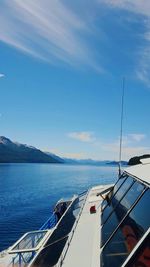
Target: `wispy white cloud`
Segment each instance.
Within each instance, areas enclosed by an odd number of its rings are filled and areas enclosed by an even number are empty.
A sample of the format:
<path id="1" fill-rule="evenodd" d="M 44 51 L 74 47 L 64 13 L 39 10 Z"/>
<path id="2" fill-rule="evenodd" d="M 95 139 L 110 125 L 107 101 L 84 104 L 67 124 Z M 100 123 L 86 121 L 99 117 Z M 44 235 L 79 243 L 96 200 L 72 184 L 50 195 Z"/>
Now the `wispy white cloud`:
<path id="1" fill-rule="evenodd" d="M 142 146 L 138 146 L 134 147 L 124 147 L 122 152 L 123 156 L 124 159 L 129 160 L 131 157 L 138 156 L 146 154 L 150 154 L 150 147 Z"/>
<path id="2" fill-rule="evenodd" d="M 69 138 L 75 139 L 80 141 L 83 142 L 93 142 L 95 140 L 94 133 L 92 132 L 71 132 L 67 134 Z"/>
<path id="3" fill-rule="evenodd" d="M 147 43 L 147 45 L 141 50 L 139 54 L 139 58 L 137 68 L 135 72 L 136 75 L 138 79 L 145 83 L 149 88 L 150 86 L 150 75 L 149 77 L 150 69 L 150 39 Z M 149 30 L 149 35 L 150 33 L 150 29 Z M 150 25 L 148 26 L 150 27 Z"/>
<path id="4" fill-rule="evenodd" d="M 6 76 L 2 73 L 0 73 L 0 78 L 2 78 Z"/>
<path id="5" fill-rule="evenodd" d="M 149 87 L 150 85 L 150 79 L 149 75 L 150 69 L 150 1 L 148 0 L 138 0 L 134 1 L 130 0 L 99 0 L 99 2 L 103 2 L 105 4 L 110 8 L 115 8 L 125 10 L 131 13 L 138 14 L 136 15 L 141 15 L 141 25 L 142 23 L 145 29 L 145 30 L 141 36 L 140 35 L 141 40 L 143 40 L 144 44 L 139 47 L 139 51 L 136 56 L 137 58 L 137 66 L 134 73 L 137 78 L 143 82 L 145 82 Z"/>
<path id="6" fill-rule="evenodd" d="M 122 159 L 125 160 L 129 160 L 131 157 L 138 156 L 145 154 L 149 154 L 150 152 L 150 147 L 146 146 L 131 146 L 127 145 L 122 147 Z M 106 153 L 111 156 L 108 158 L 115 158 L 113 159 L 118 160 L 119 158 L 119 147 L 116 143 L 113 143 L 109 144 L 103 144 L 102 149 L 104 150 L 102 151 L 108 152 Z"/>
<path id="7" fill-rule="evenodd" d="M 145 134 L 141 134 L 133 133 L 134 134 L 129 134 L 129 138 L 130 136 L 132 140 L 139 142 L 146 138 L 146 135 Z"/>
<path id="8" fill-rule="evenodd" d="M 0 17 L 0 24 L 3 25 L 0 29 L 0 41 L 16 48 L 25 53 L 53 64 L 57 64 L 61 62 L 76 66 L 88 65 L 89 66 L 100 72 L 104 71 L 102 61 L 94 58 L 101 58 L 101 51 L 96 48 L 91 50 L 89 39 L 93 40 L 94 29 L 93 24 L 96 29 L 96 20 L 94 17 L 97 12 L 90 12 L 86 18 L 81 14 L 84 12 L 77 12 L 80 8 L 79 1 L 76 9 L 72 8 L 66 1 L 56 0 L 26 0 L 22 1 L 18 0 L 1 0 Z M 145 43 L 139 49 L 136 55 L 137 59 L 135 74 L 137 78 L 149 84 L 150 84 L 150 80 L 149 75 L 150 67 L 150 0 L 138 0 L 134 1 L 130 0 L 94 0 L 91 5 L 94 10 L 98 9 L 102 3 L 106 5 L 106 7 L 126 10 L 132 13 L 143 16 L 141 21 L 146 29 L 140 37 Z M 105 33 L 105 37 L 109 36 L 109 33 L 102 30 L 99 25 L 99 33 L 98 37 L 99 41 Z"/>
<path id="9" fill-rule="evenodd" d="M 132 133 L 123 136 L 122 151 L 122 159 L 127 160 L 132 157 L 145 154 L 150 153 L 150 147 L 148 146 L 144 146 L 142 142 L 146 137 L 146 134 Z M 111 158 L 113 154 L 114 156 L 114 157 L 117 161 L 119 157 L 119 137 L 118 140 L 114 140 L 113 142 L 109 143 L 110 142 L 105 142 L 101 143 L 101 149 L 106 152 L 111 154 Z M 140 146 L 139 144 L 140 142 Z"/>
<path id="10" fill-rule="evenodd" d="M 26 0 L 22 1 L 18 0 L 3 0 L 1 4 L 0 15 L 0 25 L 4 25 L 0 29 L 0 40 L 26 53 L 47 61 L 56 65 L 56 61 L 63 62 L 70 64 L 78 64 L 80 63 L 87 64 L 100 71 L 101 67 L 97 65 L 90 51 L 90 49 L 80 36 L 88 31 L 88 25 L 85 21 L 65 5 L 62 1 L 58 0 L 52 1 L 54 0 Z"/>
<path id="11" fill-rule="evenodd" d="M 143 141 L 146 137 L 146 134 L 138 133 L 132 133 L 124 135 L 123 134 L 122 141 L 122 146 L 126 147 L 127 146 L 136 146 L 139 142 Z M 106 145 L 104 142 L 104 146 L 109 147 L 116 147 L 118 148 L 120 144 L 120 137 L 117 137 L 119 138 L 115 140 L 111 143 L 108 142 Z"/>
<path id="12" fill-rule="evenodd" d="M 120 142 L 119 138 L 110 142 L 99 138 L 95 138 L 95 136 L 93 132 L 72 132 L 68 134 L 69 138 L 70 138 L 78 140 L 82 142 L 86 142 L 90 144 L 89 148 L 94 159 L 113 159 L 118 160 L 119 158 L 119 150 Z M 131 157 L 138 155 L 141 155 L 146 153 L 150 153 L 150 147 L 143 145 L 143 140 L 146 139 L 146 135 L 142 133 L 130 133 L 123 136 L 122 149 L 122 159 L 127 160 Z M 86 156 L 86 153 L 83 154 Z"/>
<path id="13" fill-rule="evenodd" d="M 146 138 L 146 134 L 140 133 L 132 133 L 124 135 L 123 134 L 122 140 L 122 144 L 123 146 L 127 146 L 131 145 L 129 146 L 135 145 L 140 142 L 144 140 Z M 118 138 L 118 139 L 115 143 L 119 145 L 120 143 L 120 138 Z"/>
<path id="14" fill-rule="evenodd" d="M 149 16 L 150 14 L 150 4 L 149 0 L 138 0 L 134 1 L 130 0 L 103 0 L 101 1 L 115 8 L 119 8 L 128 10 L 129 11 L 138 13 Z"/>
<path id="15" fill-rule="evenodd" d="M 44 148 L 44 151 L 50 151 L 59 156 L 69 158 L 85 159 L 89 158 L 97 160 L 119 160 L 119 138 L 117 138 L 111 141 L 95 136 L 94 132 L 88 132 L 71 132 L 67 134 L 68 137 L 76 140 L 80 142 L 76 143 L 78 142 L 72 142 L 70 146 L 71 139 L 70 141 L 68 138 L 69 144 L 68 146 L 66 140 L 65 149 L 64 147 L 55 148 Z M 122 155 L 122 159 L 124 160 L 128 160 L 132 157 L 138 155 L 149 154 L 150 152 L 150 145 L 145 145 L 145 141 L 144 139 L 148 138 L 145 134 L 137 133 L 130 133 L 123 136 Z"/>
<path id="16" fill-rule="evenodd" d="M 148 146 L 135 146 L 127 145 L 122 147 L 122 159 L 125 160 L 129 160 L 131 157 L 138 156 L 145 154 L 150 154 L 150 147 Z M 119 160 L 119 145 L 115 143 L 104 143 L 101 147 L 102 150 L 104 155 L 108 155 L 107 156 L 108 159 L 112 159 Z"/>

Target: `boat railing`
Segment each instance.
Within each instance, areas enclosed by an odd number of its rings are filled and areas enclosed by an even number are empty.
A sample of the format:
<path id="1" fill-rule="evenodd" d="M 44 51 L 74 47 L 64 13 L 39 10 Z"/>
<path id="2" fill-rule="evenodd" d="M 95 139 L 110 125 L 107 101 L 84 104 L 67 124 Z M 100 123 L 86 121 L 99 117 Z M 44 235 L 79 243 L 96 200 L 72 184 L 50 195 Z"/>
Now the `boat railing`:
<path id="1" fill-rule="evenodd" d="M 10 266 L 19 266 L 21 267 L 27 264 L 34 258 L 35 254 L 35 252 L 28 252 L 30 253 L 25 253 L 27 254 L 23 256 L 23 254 L 21 253 L 17 253 L 14 258 L 13 256 L 11 263 L 10 264 Z M 52 214 L 48 219 L 41 227 L 39 230 L 45 230 L 50 229 L 56 226 L 57 222 L 57 218 L 55 214 L 56 213 L 52 213 Z M 26 245 L 26 247 L 31 247 L 33 241 L 31 240 L 30 239 Z"/>
<path id="2" fill-rule="evenodd" d="M 61 267 L 66 256 L 68 250 L 70 246 L 71 241 L 73 237 L 77 226 L 82 213 L 84 207 L 86 202 L 86 200 L 88 196 L 89 190 L 87 192 L 87 190 L 78 195 L 80 199 L 83 195 L 84 199 L 83 197 L 83 202 L 81 206 L 81 208 L 76 220 L 74 225 L 71 231 L 71 233 L 70 233 L 65 246 L 62 252 L 58 262 L 57 263 L 54 267 Z"/>
<path id="3" fill-rule="evenodd" d="M 40 230 L 50 229 L 56 226 L 57 222 L 57 218 L 55 213 L 52 213 L 52 214 L 48 220 L 41 226 Z"/>
<path id="4" fill-rule="evenodd" d="M 15 266 L 22 267 L 26 266 L 29 264 L 30 266 L 30 264 L 37 253 L 37 251 L 31 251 L 33 252 L 28 251 L 30 252 L 22 253 L 18 252 L 12 259 L 10 266 L 17 267 Z M 62 266 L 61 262 L 65 257 L 66 251 L 67 253 L 67 248 L 69 248 L 69 245 L 74 233 L 76 227 L 81 214 L 83 209 L 84 205 L 86 199 L 87 191 L 81 192 L 78 196 L 81 202 L 81 208 L 74 226 L 70 236 L 65 247 L 66 248 L 62 254 L 60 258 L 59 263 L 55 266 Z M 39 231 L 48 230 L 55 227 L 56 226 L 58 221 L 57 217 L 54 212 L 53 212 L 46 222 L 43 224 L 39 230 Z M 32 248 L 33 242 L 32 240 L 28 240 L 25 245 L 27 249 L 30 248 Z"/>
<path id="5" fill-rule="evenodd" d="M 80 197 L 84 195 L 89 191 L 86 190 L 84 191 L 77 195 Z"/>
<path id="6" fill-rule="evenodd" d="M 32 260 L 35 255 L 35 253 L 33 253 L 29 252 L 31 253 L 26 253 L 26 255 L 21 254 L 23 253 L 18 253 L 14 258 L 13 256 L 12 263 L 11 261 L 10 266 L 16 267 L 18 266 L 20 267 L 27 266 L 28 263 Z"/>
<path id="7" fill-rule="evenodd" d="M 10 262 L 10 266 L 17 267 L 15 266 L 23 267 L 29 264 L 35 256 L 37 252 L 30 252 L 26 253 L 19 253 L 15 254 L 15 255 L 12 259 L 11 264 Z M 53 228 L 57 225 L 58 220 L 56 214 L 53 212 L 46 222 L 40 227 L 39 231 L 52 229 Z M 32 240 L 28 240 L 28 242 L 26 242 L 26 248 L 31 248 L 33 243 L 33 241 Z"/>
<path id="8" fill-rule="evenodd" d="M 35 252 L 30 252 L 26 253 L 23 257 L 23 254 L 22 253 L 18 253 L 13 257 L 11 262 L 10 265 L 11 266 L 15 267 L 17 266 L 21 267 L 25 265 L 30 262 L 35 255 Z M 29 247 L 33 246 L 33 241 L 31 240 L 30 239 L 26 245 L 26 248 Z"/>
<path id="9" fill-rule="evenodd" d="M 14 245 L 10 248 L 9 253 L 13 255 L 15 255 L 12 259 L 9 265 L 14 267 L 18 266 L 20 267 L 27 266 L 33 258 L 34 258 L 41 245 L 39 245 L 39 247 L 38 249 L 38 244 L 44 240 L 49 233 L 48 229 L 45 230 L 41 229 L 40 230 L 27 233 L 18 241 L 17 240 L 16 245 Z"/>

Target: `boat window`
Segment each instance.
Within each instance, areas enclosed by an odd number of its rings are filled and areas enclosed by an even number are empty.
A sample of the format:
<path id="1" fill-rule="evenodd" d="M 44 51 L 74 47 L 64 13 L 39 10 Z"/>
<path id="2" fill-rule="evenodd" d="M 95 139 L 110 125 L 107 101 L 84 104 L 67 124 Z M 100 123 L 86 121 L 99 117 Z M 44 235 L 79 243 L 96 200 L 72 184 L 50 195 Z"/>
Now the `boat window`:
<path id="1" fill-rule="evenodd" d="M 127 176 L 123 176 L 123 175 L 117 180 L 116 184 L 115 184 L 113 189 L 108 195 L 109 200 L 113 199 L 112 198 L 116 193 L 125 180 L 126 180 Z M 104 210 L 108 204 L 108 200 L 104 200 L 102 204 L 102 210 Z"/>
<path id="2" fill-rule="evenodd" d="M 105 199 L 104 201 L 103 199 L 101 210 L 103 211 L 106 207 L 108 203 L 109 202 Z"/>
<path id="3" fill-rule="evenodd" d="M 126 194 L 119 203 L 119 200 L 118 195 L 116 195 L 115 202 L 116 203 L 118 203 L 117 207 L 116 208 L 104 225 L 102 229 L 102 245 L 104 245 L 104 244 L 110 236 L 121 221 L 131 207 L 137 199 L 141 194 L 145 187 L 141 184 L 139 182 L 135 182 L 131 187 Z"/>
<path id="4" fill-rule="evenodd" d="M 112 198 L 110 201 L 109 205 L 105 208 L 102 214 L 102 224 L 104 224 L 107 219 L 113 211 L 116 206 L 118 203 L 118 202 L 124 195 L 130 187 L 134 181 L 132 177 L 128 177 L 116 193 Z"/>
<path id="5" fill-rule="evenodd" d="M 126 176 L 121 176 L 115 185 L 113 191 L 113 196 L 115 194 L 125 180 L 126 180 L 127 176 L 125 175 Z"/>
<path id="6" fill-rule="evenodd" d="M 126 217 L 118 229 L 108 243 L 104 248 L 102 254 L 102 260 L 103 266 L 108 267 L 110 266 L 110 262 L 113 267 L 120 267 L 132 250 L 149 227 L 150 218 L 150 214 L 147 210 L 147 203 L 150 203 L 150 190 L 147 190 L 143 195 L 135 206 L 131 211 Z"/>
<path id="7" fill-rule="evenodd" d="M 150 234 L 149 234 L 142 243 L 138 250 L 135 253 L 132 257 L 131 259 L 126 266 L 127 267 L 134 267 L 138 266 L 145 267 L 149 267 L 150 265 Z"/>

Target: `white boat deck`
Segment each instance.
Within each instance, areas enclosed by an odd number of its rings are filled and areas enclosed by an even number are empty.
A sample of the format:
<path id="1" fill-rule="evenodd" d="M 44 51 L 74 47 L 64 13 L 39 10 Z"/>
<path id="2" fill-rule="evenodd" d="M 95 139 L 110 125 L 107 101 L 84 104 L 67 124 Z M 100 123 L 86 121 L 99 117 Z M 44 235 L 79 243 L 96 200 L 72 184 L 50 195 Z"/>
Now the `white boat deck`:
<path id="1" fill-rule="evenodd" d="M 11 266 L 10 263 L 11 261 L 12 263 L 12 256 L 9 254 L 8 254 L 7 250 L 0 252 L 0 267 L 4 267 Z"/>
<path id="2" fill-rule="evenodd" d="M 84 207 L 80 218 L 78 223 L 73 237 L 68 250 L 62 266 L 65 267 L 99 267 L 100 265 L 100 219 L 101 207 L 102 197 L 100 196 L 96 196 L 98 192 L 105 190 L 105 189 L 110 187 L 110 185 L 108 186 L 98 186 L 91 189 L 89 193 Z M 90 214 L 90 207 L 92 206 L 95 205 L 96 207 L 96 213 Z"/>
<path id="3" fill-rule="evenodd" d="M 89 192 L 84 206 L 81 214 L 79 218 L 73 234 L 73 232 L 70 233 L 70 237 L 72 237 L 69 247 L 66 243 L 67 251 L 65 257 L 61 266 L 66 267 L 100 267 L 100 235 L 101 203 L 103 199 L 99 194 L 97 197 L 97 194 L 111 187 L 113 185 L 102 185 L 98 186 L 92 188 Z M 8 250 L 0 253 L 0 267 L 13 266 L 9 263 L 12 261 L 12 255 L 8 254 Z M 96 209 L 96 213 L 90 213 L 90 207 L 95 205 Z M 55 266 L 60 266 L 59 263 Z M 42 251 L 42 245 L 40 249 Z M 48 232 L 50 233 L 50 229 Z M 66 252 L 66 247 L 65 250 Z"/>

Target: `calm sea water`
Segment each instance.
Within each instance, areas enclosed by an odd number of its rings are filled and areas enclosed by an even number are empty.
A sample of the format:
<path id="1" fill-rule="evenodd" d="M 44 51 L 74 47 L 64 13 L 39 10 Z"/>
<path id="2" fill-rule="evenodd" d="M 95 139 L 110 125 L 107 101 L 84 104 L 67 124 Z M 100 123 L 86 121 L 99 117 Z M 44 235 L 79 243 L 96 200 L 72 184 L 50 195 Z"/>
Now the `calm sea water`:
<path id="1" fill-rule="evenodd" d="M 113 167 L 80 166 L 57 164 L 0 164 L 0 251 L 6 248 L 15 242 L 25 232 L 38 229 L 49 217 L 55 203 L 62 197 L 71 197 L 73 194 L 80 193 L 85 190 L 94 185 L 111 183 L 115 181 L 117 176 L 117 169 Z"/>

